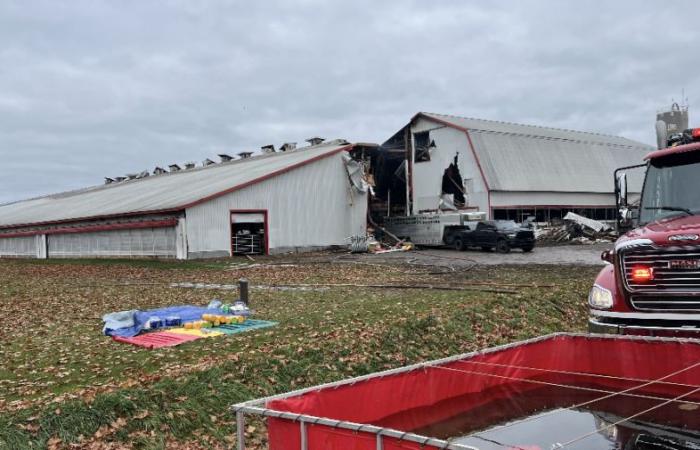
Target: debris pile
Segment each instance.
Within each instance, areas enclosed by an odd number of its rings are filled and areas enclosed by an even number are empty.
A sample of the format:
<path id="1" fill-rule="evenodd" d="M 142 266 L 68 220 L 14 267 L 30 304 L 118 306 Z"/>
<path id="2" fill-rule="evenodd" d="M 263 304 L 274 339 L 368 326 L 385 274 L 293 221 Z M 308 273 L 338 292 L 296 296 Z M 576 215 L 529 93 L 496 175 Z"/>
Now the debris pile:
<path id="1" fill-rule="evenodd" d="M 536 237 L 538 242 L 554 244 L 557 243 L 564 243 L 591 244 L 596 243 L 615 242 L 616 236 L 614 228 L 602 222 L 569 212 L 560 223 L 554 223 L 550 226 L 540 227 L 536 230 Z"/>
<path id="2" fill-rule="evenodd" d="M 374 233 L 370 232 L 365 235 L 352 236 L 345 239 L 350 242 L 349 247 L 351 253 L 368 253 L 379 254 L 395 252 L 404 252 L 414 250 L 414 244 L 403 239 L 400 239 L 382 227 L 374 225 L 380 232 L 381 239 L 377 239 Z"/>

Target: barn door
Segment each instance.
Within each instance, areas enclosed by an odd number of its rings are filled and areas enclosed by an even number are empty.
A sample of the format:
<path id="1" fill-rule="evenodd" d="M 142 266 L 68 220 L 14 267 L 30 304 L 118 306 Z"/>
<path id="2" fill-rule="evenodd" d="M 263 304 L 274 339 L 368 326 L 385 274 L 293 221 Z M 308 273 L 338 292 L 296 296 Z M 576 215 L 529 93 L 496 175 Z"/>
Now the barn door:
<path id="1" fill-rule="evenodd" d="M 267 211 L 231 211 L 231 242 L 232 254 L 267 254 Z"/>

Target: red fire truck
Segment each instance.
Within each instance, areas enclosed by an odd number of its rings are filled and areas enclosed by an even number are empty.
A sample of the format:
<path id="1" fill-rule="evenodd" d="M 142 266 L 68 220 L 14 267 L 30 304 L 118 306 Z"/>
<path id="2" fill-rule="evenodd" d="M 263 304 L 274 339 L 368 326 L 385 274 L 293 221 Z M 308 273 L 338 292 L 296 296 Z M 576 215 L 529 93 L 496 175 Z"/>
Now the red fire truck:
<path id="1" fill-rule="evenodd" d="M 669 147 L 647 154 L 646 164 L 618 169 L 615 173 L 615 191 L 619 210 L 618 227 L 629 230 L 619 238 L 612 249 L 603 252 L 602 259 L 607 263 L 597 277 L 588 299 L 590 311 L 589 331 L 600 333 L 700 337 L 700 127 L 669 137 Z M 638 205 L 629 205 L 627 197 L 627 170 L 646 166 L 646 174 Z"/>

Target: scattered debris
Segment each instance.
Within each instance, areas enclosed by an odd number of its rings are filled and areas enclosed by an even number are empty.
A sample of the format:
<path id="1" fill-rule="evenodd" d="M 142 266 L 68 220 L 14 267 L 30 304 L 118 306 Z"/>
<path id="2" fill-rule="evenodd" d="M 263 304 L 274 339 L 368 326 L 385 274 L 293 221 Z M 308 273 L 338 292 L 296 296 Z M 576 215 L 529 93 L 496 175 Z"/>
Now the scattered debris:
<path id="1" fill-rule="evenodd" d="M 414 248 L 413 244 L 409 242 L 403 242 L 396 245 L 392 247 L 388 247 L 383 245 L 379 243 L 375 246 L 369 248 L 369 252 L 375 254 L 380 254 L 398 252 L 404 252 L 413 250 Z"/>
<path id="2" fill-rule="evenodd" d="M 606 223 L 595 220 L 570 212 L 569 212 L 560 223 L 554 222 L 551 226 L 539 227 L 535 230 L 536 238 L 539 242 L 552 244 L 559 243 L 589 244 L 600 243 L 614 242 L 617 237 L 613 228 Z"/>
<path id="3" fill-rule="evenodd" d="M 609 231 L 613 228 L 602 222 L 595 220 L 576 214 L 572 212 L 568 212 L 564 218 L 564 220 L 574 222 L 582 226 L 590 229 L 596 232 L 600 232 Z"/>
<path id="4" fill-rule="evenodd" d="M 350 243 L 350 253 L 364 253 L 368 252 L 370 245 L 376 243 L 376 241 L 372 235 L 357 235 L 346 238 Z"/>

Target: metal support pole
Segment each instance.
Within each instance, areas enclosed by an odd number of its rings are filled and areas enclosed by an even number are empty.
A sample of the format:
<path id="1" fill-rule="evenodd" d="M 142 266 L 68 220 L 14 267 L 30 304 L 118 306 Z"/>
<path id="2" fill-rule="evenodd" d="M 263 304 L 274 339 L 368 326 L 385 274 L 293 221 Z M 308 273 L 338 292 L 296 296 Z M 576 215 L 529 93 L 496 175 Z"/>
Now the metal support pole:
<path id="1" fill-rule="evenodd" d="M 382 432 L 380 432 L 376 434 L 376 450 L 383 450 L 383 437 L 381 433 Z"/>
<path id="2" fill-rule="evenodd" d="M 307 450 L 308 448 L 308 440 L 307 435 L 306 424 L 302 419 L 300 422 L 300 431 L 301 447 L 300 445 L 301 450 Z"/>
<path id="3" fill-rule="evenodd" d="M 237 429 L 237 450 L 245 450 L 245 417 L 243 411 L 239 411 L 236 413 Z"/>
<path id="4" fill-rule="evenodd" d="M 239 281 L 239 297 L 242 302 L 243 302 L 247 305 L 249 305 L 249 283 L 247 279 L 242 277 Z"/>

